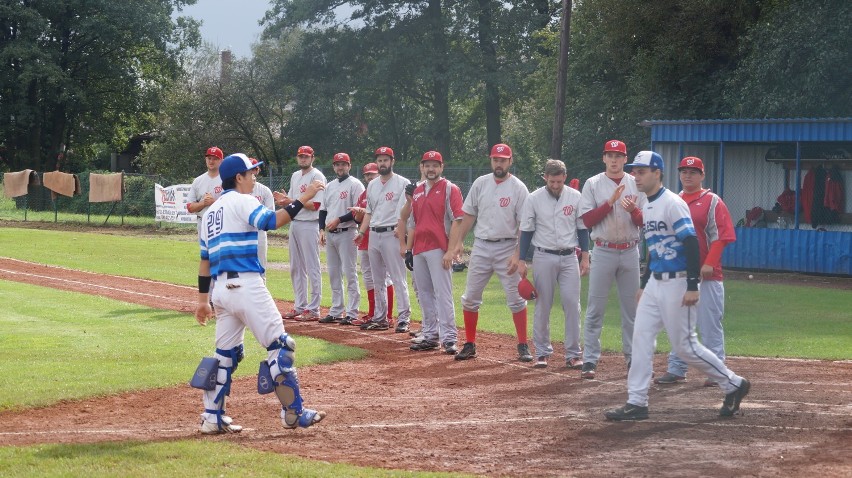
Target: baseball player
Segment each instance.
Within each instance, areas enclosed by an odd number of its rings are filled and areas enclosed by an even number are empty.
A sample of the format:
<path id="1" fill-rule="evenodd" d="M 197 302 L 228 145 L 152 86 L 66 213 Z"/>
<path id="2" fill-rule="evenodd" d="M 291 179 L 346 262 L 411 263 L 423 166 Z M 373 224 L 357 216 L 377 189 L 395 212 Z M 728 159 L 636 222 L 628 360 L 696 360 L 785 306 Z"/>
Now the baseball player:
<path id="1" fill-rule="evenodd" d="M 294 310 L 283 315 L 283 319 L 295 319 L 299 321 L 316 321 L 320 319 L 321 277 L 319 246 L 321 242 L 319 224 L 319 210 L 324 195 L 319 192 L 311 204 L 304 205 L 305 211 L 291 222 L 289 232 L 290 273 L 294 291 Z M 325 184 L 325 177 L 320 170 L 313 167 L 314 151 L 311 146 L 300 146 L 297 151 L 297 161 L 299 169 L 292 174 L 289 191 L 286 196 L 281 198 L 280 205 L 285 206 L 290 204 L 291 198 L 303 193 L 313 181 L 318 180 Z M 308 288 L 310 284 L 310 297 L 308 297 Z"/>
<path id="2" fill-rule="evenodd" d="M 583 186 L 580 207 L 580 215 L 594 242 L 594 249 L 592 253 L 584 334 L 584 352 L 581 378 L 594 379 L 601 352 L 600 338 L 606 306 L 613 280 L 615 280 L 621 308 L 622 338 L 622 350 L 629 369 L 631 361 L 631 341 L 636 310 L 635 292 L 639 284 L 639 230 L 642 224 L 641 208 L 645 203 L 645 197 L 638 192 L 633 177 L 625 173 L 623 168 L 627 160 L 625 144 L 617 139 L 605 142 L 602 161 L 605 165 L 605 171 L 588 179 Z"/>
<path id="3" fill-rule="evenodd" d="M 415 188 L 412 195 L 411 212 L 408 227 L 408 242 L 411 246 L 406 252 L 406 260 L 412 262 L 412 268 L 418 288 L 418 298 L 422 311 L 422 340 L 411 345 L 410 349 L 416 351 L 432 350 L 442 346 L 445 353 L 452 355 L 457 353 L 457 331 L 453 301 L 451 264 L 444 264 L 444 256 L 448 249 L 451 228 L 457 228 L 464 215 L 462 208 L 463 201 L 460 189 L 442 176 L 444 166 L 441 153 L 429 150 L 422 157 L 421 166 L 425 175 L 425 181 Z"/>
<path id="4" fill-rule="evenodd" d="M 628 371 L 628 400 L 624 406 L 604 412 L 608 420 L 640 420 L 648 418 L 648 391 L 651 382 L 654 352 L 659 331 L 665 328 L 676 355 L 717 382 L 726 395 L 720 411 L 721 416 L 733 416 L 739 408 L 742 400 L 749 392 L 750 382 L 727 368 L 722 360 L 698 341 L 694 332 L 697 316 L 696 305 L 699 301 L 699 245 L 688 207 L 681 197 L 662 186 L 663 160 L 659 154 L 649 151 L 641 151 L 627 167 L 634 172 L 637 188 L 647 195 L 647 202 L 643 209 L 645 239 L 648 247 L 648 264 L 637 294 L 638 304 L 633 339 L 633 362 Z"/>
<path id="5" fill-rule="evenodd" d="M 275 211 L 275 206 L 273 194 L 270 188 L 260 182 L 256 181 L 253 189 L 252 194 L 259 202 L 269 209 Z M 266 270 L 267 266 L 268 245 L 267 232 L 263 230 L 258 230 L 258 255 L 261 266 Z M 250 171 L 256 176 L 260 174 L 260 167 L 256 167 Z M 258 164 L 258 160 L 254 158 L 249 158 L 253 165 Z"/>
<path id="6" fill-rule="evenodd" d="M 703 161 L 697 157 L 684 157 L 678 167 L 680 181 L 683 187 L 680 196 L 687 203 L 697 235 L 700 255 L 701 271 L 700 299 L 697 306 L 697 328 L 700 332 L 702 344 L 713 352 L 721 361 L 725 362 L 724 335 L 722 324 L 724 312 L 724 291 L 721 258 L 725 245 L 736 241 L 735 230 L 728 210 L 721 198 L 702 186 L 705 175 Z M 687 364 L 671 352 L 668 361 L 668 372 L 653 380 L 658 384 L 671 384 L 686 381 Z M 704 386 L 718 386 L 717 382 L 709 378 L 704 381 Z"/>
<path id="7" fill-rule="evenodd" d="M 362 241 L 367 230 L 372 231 L 368 251 L 372 278 L 375 289 L 375 310 L 373 319 L 360 327 L 365 330 L 388 330 L 390 313 L 386 298 L 386 287 L 383 279 L 388 273 L 397 289 L 397 323 L 395 331 L 399 333 L 408 332 L 410 324 L 410 305 L 405 264 L 399 253 L 399 242 L 394 234 L 400 214 L 400 210 L 405 201 L 405 186 L 411 184 L 409 180 L 393 172 L 394 154 L 391 148 L 383 146 L 374 151 L 380 177 L 367 185 L 367 203 L 365 215 L 354 240 L 357 245 Z"/>
<path id="8" fill-rule="evenodd" d="M 550 337 L 550 312 L 553 304 L 554 290 L 558 285 L 565 323 L 564 342 L 566 365 L 573 369 L 579 369 L 583 363 L 580 345 L 580 277 L 589 272 L 588 233 L 579 216 L 580 192 L 565 185 L 567 174 L 565 165 L 562 161 L 550 159 L 545 163 L 544 174 L 546 185 L 531 193 L 525 202 L 520 227 L 521 232 L 520 245 L 521 257 L 525 258 L 531 244 L 534 248 L 532 261 L 534 286 L 537 291 L 533 330 L 533 341 L 537 358 L 535 368 L 547 367 L 549 357 L 553 352 Z M 522 260 L 520 270 L 522 275 L 526 276 L 527 263 Z M 577 247 L 582 250 L 579 262 L 576 252 Z"/>
<path id="9" fill-rule="evenodd" d="M 202 234 L 200 238 L 201 259 L 207 275 L 199 275 L 199 295 L 195 319 L 204 326 L 212 313 L 208 300 L 211 276 L 217 276 L 213 301 L 217 311 L 215 357 L 202 359 L 191 384 L 204 390 L 201 433 L 209 434 L 241 432 L 242 428 L 226 415 L 225 402 L 230 390 L 232 375 L 244 355 L 244 333 L 246 326 L 268 353 L 266 360 L 261 363 L 258 380 L 258 392 L 275 393 L 282 405 L 280 416 L 284 428 L 309 427 L 325 418 L 325 412 L 304 408 L 294 361 L 295 342 L 284 330 L 277 307 L 261 276 L 264 271 L 258 259 L 257 231 L 275 229 L 291 221 L 324 185 L 319 180 L 309 183 L 300 197 L 278 212 L 265 208 L 251 195 L 256 179 L 250 171 L 263 163 L 253 164 L 244 154 L 236 154 L 223 159 L 220 170 L 226 192 L 212 205 L 204 216 Z"/>
<path id="10" fill-rule="evenodd" d="M 328 315 L 319 321 L 323 323 L 339 322 L 345 318 L 349 322 L 354 321 L 357 317 L 360 300 L 360 293 L 356 265 L 357 247 L 353 242 L 357 226 L 350 208 L 356 205 L 358 199 L 365 188 L 360 181 L 350 176 L 351 160 L 347 153 L 341 152 L 334 155 L 332 165 L 338 178 L 327 184 L 325 192 L 325 199 L 319 212 L 319 225 L 326 247 L 328 271 L 332 293 L 332 304 Z M 343 294 L 343 279 L 345 275 L 348 294 Z M 349 300 L 344 305 L 345 298 Z"/>
<path id="11" fill-rule="evenodd" d="M 194 213 L 198 216 L 197 229 L 200 238 L 202 231 L 202 221 L 203 215 L 212 204 L 222 193 L 221 179 L 219 175 L 219 167 L 224 157 L 223 152 L 220 148 L 213 146 L 208 148 L 205 154 L 205 160 L 207 171 L 194 179 L 191 186 L 187 199 L 187 209 L 189 213 Z M 199 274 L 202 274 L 202 265 L 199 263 Z"/>
<path id="12" fill-rule="evenodd" d="M 360 262 L 361 274 L 365 287 L 368 299 L 368 313 L 360 318 L 353 320 L 343 319 L 340 324 L 362 326 L 372 321 L 375 310 L 375 292 L 368 252 L 369 238 L 369 229 L 364 234 L 362 241 L 357 245 Z M 356 206 L 349 209 L 353 212 L 355 221 L 359 228 L 367 209 L 366 188 L 359 197 Z M 378 176 L 378 165 L 374 163 L 367 163 L 362 170 L 364 180 L 368 184 Z M 388 306 L 387 310 L 392 312 L 394 301 L 394 288 L 389 276 L 386 272 L 385 278 L 386 294 Z M 389 312 L 388 316 L 389 326 L 393 323 Z"/>
<path id="13" fill-rule="evenodd" d="M 475 239 L 469 262 L 465 292 L 462 296 L 463 316 L 465 327 L 466 342 L 460 352 L 455 356 L 456 360 L 468 360 L 476 357 L 476 330 L 483 291 L 492 275 L 496 273 L 501 281 L 513 319 L 518 339 L 518 355 L 520 361 L 529 362 L 533 360 L 527 342 L 527 312 L 526 301 L 519 295 L 517 286 L 521 276 L 518 272 L 518 236 L 522 209 L 529 192 L 523 182 L 508 171 L 513 162 L 511 148 L 505 144 L 497 144 L 492 147 L 490 154 L 492 174 L 483 175 L 475 180 L 463 204 L 464 217 L 459 227 L 452 231 L 451 247 L 444 256 L 445 266 L 450 267 L 453 258 L 461 254 L 465 236 L 476 221 L 474 232 Z"/>

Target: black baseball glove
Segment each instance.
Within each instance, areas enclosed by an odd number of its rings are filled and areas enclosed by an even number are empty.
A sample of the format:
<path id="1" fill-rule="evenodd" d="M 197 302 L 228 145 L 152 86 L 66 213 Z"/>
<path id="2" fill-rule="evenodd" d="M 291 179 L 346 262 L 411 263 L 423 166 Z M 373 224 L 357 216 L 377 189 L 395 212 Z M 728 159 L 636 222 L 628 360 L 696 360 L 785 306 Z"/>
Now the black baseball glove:
<path id="1" fill-rule="evenodd" d="M 406 268 L 410 271 L 414 271 L 413 254 L 411 250 L 407 250 L 405 254 L 405 258 L 404 260 Z"/>
<path id="2" fill-rule="evenodd" d="M 416 189 L 417 185 L 414 183 L 410 183 L 405 186 L 405 194 L 409 196 L 413 196 L 414 190 Z"/>

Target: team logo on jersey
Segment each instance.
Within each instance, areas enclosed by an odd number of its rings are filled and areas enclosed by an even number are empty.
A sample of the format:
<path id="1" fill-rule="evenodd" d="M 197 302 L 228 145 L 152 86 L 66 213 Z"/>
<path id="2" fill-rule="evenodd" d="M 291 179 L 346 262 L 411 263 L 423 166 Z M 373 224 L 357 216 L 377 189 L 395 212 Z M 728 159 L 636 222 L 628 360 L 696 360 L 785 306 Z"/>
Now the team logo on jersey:
<path id="1" fill-rule="evenodd" d="M 667 231 L 669 226 L 663 221 L 654 221 L 653 220 L 645 222 L 645 231 L 651 232 L 656 231 Z"/>
<path id="2" fill-rule="evenodd" d="M 222 190 L 222 189 L 221 185 L 214 187 L 214 194 L 221 194 Z"/>
<path id="3" fill-rule="evenodd" d="M 504 208 L 509 206 L 511 199 L 510 197 L 504 197 L 499 199 L 499 205 Z"/>
<path id="4" fill-rule="evenodd" d="M 563 212 L 565 216 L 569 216 L 573 214 L 574 210 L 574 206 L 572 205 L 568 205 L 563 207 Z"/>
<path id="5" fill-rule="evenodd" d="M 422 191 L 413 195 L 413 199 L 414 201 L 418 201 L 421 197 L 425 196 L 425 191 Z"/>
<path id="6" fill-rule="evenodd" d="M 386 200 L 389 201 L 393 201 L 395 194 L 394 192 L 389 192 L 387 193 L 386 194 Z"/>
<path id="7" fill-rule="evenodd" d="M 262 196 L 255 196 L 258 201 L 262 204 L 263 202 Z"/>
<path id="8" fill-rule="evenodd" d="M 340 194 L 339 199 L 344 200 L 348 197 L 348 191 L 341 191 Z"/>
<path id="9" fill-rule="evenodd" d="M 629 194 L 630 195 L 625 195 L 624 197 L 634 203 L 637 201 L 638 197 L 637 195 Z"/>
<path id="10" fill-rule="evenodd" d="M 300 192 L 303 193 L 306 191 L 306 186 L 307 185 L 303 184 L 301 185 L 300 186 Z"/>

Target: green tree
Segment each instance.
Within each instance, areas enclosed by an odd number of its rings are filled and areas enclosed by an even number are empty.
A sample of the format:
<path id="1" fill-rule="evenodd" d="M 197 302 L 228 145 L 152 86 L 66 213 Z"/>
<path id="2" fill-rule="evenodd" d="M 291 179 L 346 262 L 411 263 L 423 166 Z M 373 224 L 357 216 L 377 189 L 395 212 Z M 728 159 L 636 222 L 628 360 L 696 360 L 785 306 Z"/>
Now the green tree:
<path id="1" fill-rule="evenodd" d="M 0 4 L 0 102 L 0 144 L 9 169 L 29 168 L 43 170 L 65 167 L 64 154 L 85 150 L 94 143 L 107 143 L 118 149 L 134 134 L 148 129 L 164 88 L 179 72 L 182 52 L 199 41 L 197 22 L 185 18 L 171 19 L 172 12 L 196 0 L 141 0 L 130 2 L 117 2 L 109 0 L 61 0 L 45 1 L 15 0 Z"/>

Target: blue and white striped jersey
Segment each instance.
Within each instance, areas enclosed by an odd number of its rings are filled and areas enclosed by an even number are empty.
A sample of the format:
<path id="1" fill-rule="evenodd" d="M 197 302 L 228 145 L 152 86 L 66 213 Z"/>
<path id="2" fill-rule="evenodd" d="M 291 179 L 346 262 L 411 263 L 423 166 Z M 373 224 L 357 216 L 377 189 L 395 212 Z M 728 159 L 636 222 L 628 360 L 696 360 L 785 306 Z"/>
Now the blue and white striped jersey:
<path id="1" fill-rule="evenodd" d="M 685 238 L 696 235 L 688 206 L 679 196 L 665 188 L 661 188 L 654 196 L 648 197 L 648 202 L 642 209 L 644 221 L 644 235 L 651 259 L 650 266 L 652 272 L 678 272 L 687 270 L 686 256 L 683 242 Z"/>
<path id="2" fill-rule="evenodd" d="M 211 273 L 213 277 L 223 272 L 265 272 L 258 259 L 258 230 L 272 230 L 276 228 L 276 216 L 273 211 L 258 203 L 257 199 L 249 194 L 241 194 L 233 190 L 228 190 L 212 204 L 204 215 L 200 237 L 201 259 L 209 260 Z"/>

